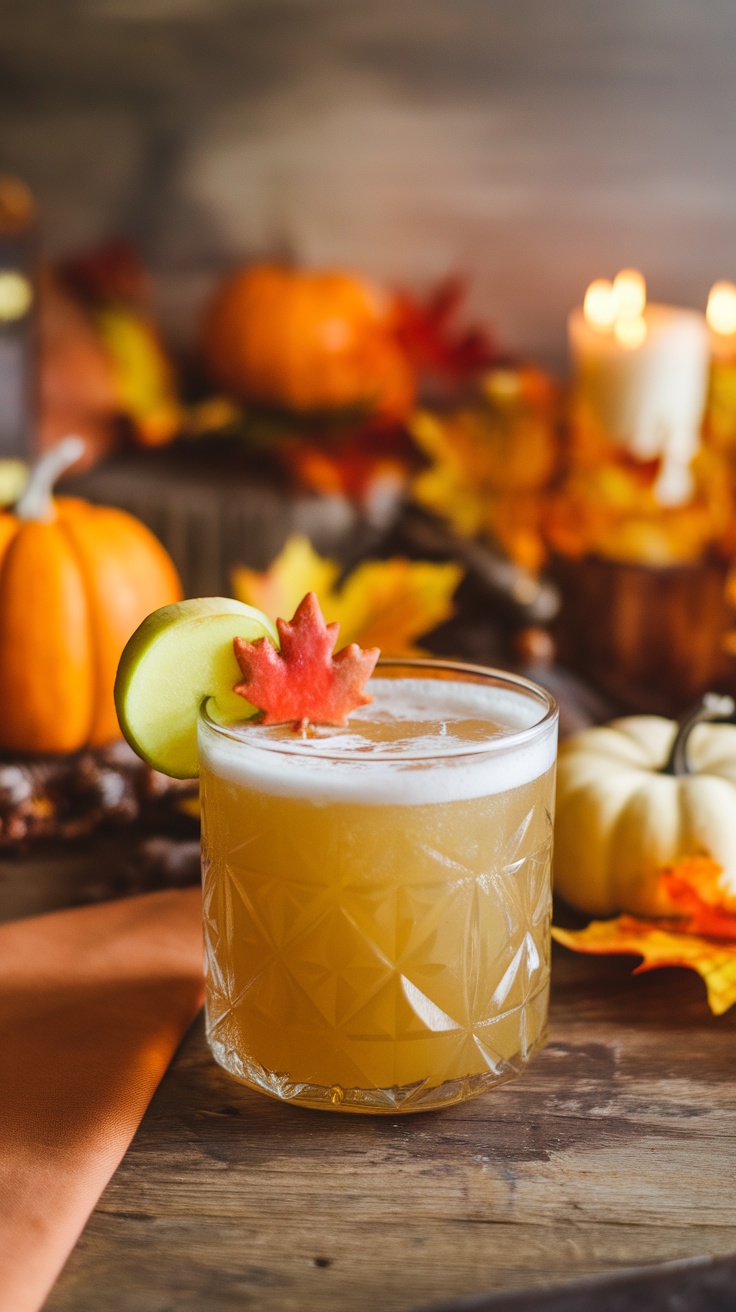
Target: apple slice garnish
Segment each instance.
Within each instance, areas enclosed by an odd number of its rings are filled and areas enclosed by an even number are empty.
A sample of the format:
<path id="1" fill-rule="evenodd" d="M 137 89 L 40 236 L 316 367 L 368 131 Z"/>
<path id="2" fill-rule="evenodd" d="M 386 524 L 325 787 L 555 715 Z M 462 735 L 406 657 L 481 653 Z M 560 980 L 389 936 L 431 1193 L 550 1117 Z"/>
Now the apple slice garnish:
<path id="1" fill-rule="evenodd" d="M 224 723 L 256 713 L 232 690 L 240 672 L 233 651 L 233 639 L 278 641 L 276 631 L 265 613 L 229 598 L 197 598 L 161 608 L 147 617 L 127 643 L 120 660 L 115 687 L 116 708 L 122 733 L 138 755 L 156 769 L 175 778 L 189 778 L 198 776 L 197 724 L 200 708 L 206 701 L 213 718 Z"/>

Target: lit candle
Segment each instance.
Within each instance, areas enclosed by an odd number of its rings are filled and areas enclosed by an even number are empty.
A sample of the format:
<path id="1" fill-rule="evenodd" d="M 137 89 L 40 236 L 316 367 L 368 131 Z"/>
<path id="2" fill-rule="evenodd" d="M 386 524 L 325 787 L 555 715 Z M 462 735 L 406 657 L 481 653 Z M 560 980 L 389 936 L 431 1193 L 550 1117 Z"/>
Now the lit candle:
<path id="1" fill-rule="evenodd" d="M 647 303 L 645 281 L 636 270 L 622 270 L 613 281 L 597 280 L 588 287 L 583 306 L 570 313 L 568 331 L 575 378 L 575 405 L 579 421 L 641 461 L 661 460 L 655 493 L 661 505 L 683 504 L 693 495 L 692 459 L 698 449 L 708 381 L 709 343 L 705 317 L 696 311 Z"/>
<path id="2" fill-rule="evenodd" d="M 709 293 L 706 311 L 706 318 L 710 332 L 711 364 L 707 420 L 708 440 L 733 464 L 736 453 L 736 284 L 723 280 L 715 282 Z"/>
<path id="3" fill-rule="evenodd" d="M 706 318 L 711 334 L 711 345 L 713 353 L 718 359 L 732 359 L 736 354 L 736 285 L 728 281 L 719 281 L 713 284 L 709 294 L 706 311 Z"/>

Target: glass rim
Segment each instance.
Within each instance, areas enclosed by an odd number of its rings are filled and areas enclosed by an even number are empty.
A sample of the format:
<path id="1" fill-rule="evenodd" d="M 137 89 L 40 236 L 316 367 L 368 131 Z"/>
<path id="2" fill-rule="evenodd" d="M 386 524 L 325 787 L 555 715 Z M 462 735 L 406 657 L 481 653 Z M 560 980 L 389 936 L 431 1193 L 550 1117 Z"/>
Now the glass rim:
<path id="1" fill-rule="evenodd" d="M 440 658 L 424 657 L 387 657 L 380 657 L 372 678 L 380 677 L 380 670 L 391 667 L 408 670 L 417 669 L 428 672 L 436 671 L 471 676 L 467 681 L 488 681 L 525 695 L 538 703 L 544 712 L 539 720 L 522 729 L 512 730 L 460 748 L 421 754 L 408 752 L 395 755 L 377 753 L 360 757 L 361 764 L 367 767 L 384 765 L 390 760 L 397 763 L 445 761 L 511 751 L 530 743 L 543 734 L 558 718 L 559 709 L 555 697 L 545 688 L 522 675 L 492 667 Z M 200 705 L 199 718 L 209 730 L 246 750 L 305 760 L 357 761 L 355 749 L 328 747 L 329 740 L 325 738 L 325 751 L 312 744 L 307 751 L 296 742 L 247 741 L 241 729 L 251 721 L 247 719 L 228 724 L 220 724 L 208 713 L 208 698 Z"/>

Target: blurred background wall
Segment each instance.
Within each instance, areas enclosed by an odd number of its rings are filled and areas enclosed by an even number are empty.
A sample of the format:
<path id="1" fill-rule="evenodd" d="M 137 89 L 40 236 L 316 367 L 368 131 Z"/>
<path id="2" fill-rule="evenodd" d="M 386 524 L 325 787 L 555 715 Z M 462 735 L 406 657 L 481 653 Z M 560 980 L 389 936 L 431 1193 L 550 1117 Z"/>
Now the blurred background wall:
<path id="1" fill-rule="evenodd" d="M 24 175 L 42 204 L 46 249 L 55 255 L 123 232 L 137 241 L 158 277 L 162 311 L 170 332 L 185 340 L 218 271 L 238 257 L 278 251 L 312 263 L 348 263 L 387 278 L 420 286 L 450 271 L 463 270 L 471 280 L 473 306 L 494 322 L 503 341 L 560 367 L 564 362 L 564 319 L 590 278 L 632 263 L 645 270 L 653 297 L 702 307 L 713 279 L 736 276 L 736 9 L 734 0 L 3 0 L 0 9 L 0 168 Z"/>

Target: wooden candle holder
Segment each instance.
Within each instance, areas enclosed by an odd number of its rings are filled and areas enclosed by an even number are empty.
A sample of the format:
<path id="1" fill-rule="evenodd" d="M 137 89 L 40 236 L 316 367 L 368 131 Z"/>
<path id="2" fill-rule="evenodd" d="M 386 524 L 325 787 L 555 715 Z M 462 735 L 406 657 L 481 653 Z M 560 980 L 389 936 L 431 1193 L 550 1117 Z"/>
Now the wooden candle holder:
<path id="1" fill-rule="evenodd" d="M 736 692 L 736 660 L 725 651 L 725 635 L 736 626 L 736 614 L 725 597 L 729 564 L 715 559 L 664 567 L 621 562 L 591 555 L 578 560 L 556 556 L 550 570 L 561 591 L 562 609 L 554 631 L 560 659 L 585 676 L 626 710 L 678 716 L 708 689 Z"/>

